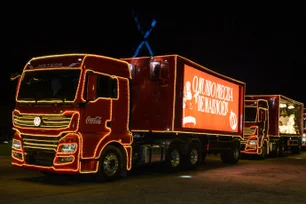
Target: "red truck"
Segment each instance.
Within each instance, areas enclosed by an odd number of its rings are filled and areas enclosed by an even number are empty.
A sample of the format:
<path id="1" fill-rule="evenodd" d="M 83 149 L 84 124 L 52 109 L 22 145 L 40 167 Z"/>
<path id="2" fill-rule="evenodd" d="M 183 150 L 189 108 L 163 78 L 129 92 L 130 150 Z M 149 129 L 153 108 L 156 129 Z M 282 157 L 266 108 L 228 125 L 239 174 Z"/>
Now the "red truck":
<path id="1" fill-rule="evenodd" d="M 302 149 L 305 150 L 306 150 L 306 108 L 304 108 L 303 111 L 303 130 L 302 145 Z"/>
<path id="2" fill-rule="evenodd" d="M 303 112 L 304 104 L 300 102 L 291 99 L 282 95 L 247 95 L 245 98 L 245 119 L 244 138 L 241 142 L 241 154 L 244 155 L 251 155 L 249 154 L 257 155 L 263 158 L 269 155 L 278 156 L 282 156 L 285 150 L 289 150 L 293 153 L 300 153 L 302 140 L 303 128 Z"/>
<path id="3" fill-rule="evenodd" d="M 240 141 L 243 136 L 245 83 L 235 80 L 212 71 L 183 57 L 176 55 L 119 59 L 89 54 L 66 54 L 39 57 L 31 59 L 24 68 L 22 75 L 18 79 L 16 98 L 16 106 L 13 112 L 13 126 L 16 131 L 12 143 L 12 165 L 40 171 L 44 173 L 60 173 L 77 174 L 92 173 L 104 180 L 113 179 L 124 175 L 134 166 L 158 162 L 162 162 L 168 171 L 173 171 L 183 167 L 190 169 L 194 168 L 210 153 L 220 153 L 222 162 L 232 164 L 238 163 L 240 148 Z"/>

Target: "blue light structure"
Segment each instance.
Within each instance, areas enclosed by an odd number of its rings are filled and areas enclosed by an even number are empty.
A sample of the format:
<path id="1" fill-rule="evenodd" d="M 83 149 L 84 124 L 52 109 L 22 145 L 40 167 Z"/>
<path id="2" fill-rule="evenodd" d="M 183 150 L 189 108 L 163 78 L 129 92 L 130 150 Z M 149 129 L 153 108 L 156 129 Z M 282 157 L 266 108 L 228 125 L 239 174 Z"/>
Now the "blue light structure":
<path id="1" fill-rule="evenodd" d="M 146 46 L 150 54 L 150 56 L 153 56 L 153 53 L 147 40 L 147 39 L 149 36 L 152 30 L 155 26 L 157 22 L 156 21 L 155 19 L 152 20 L 150 29 L 148 29 L 145 33 L 142 29 L 138 20 L 137 15 L 136 17 L 134 10 L 133 12 L 134 20 L 137 26 L 137 28 L 141 33 L 143 37 L 143 39 L 142 41 L 137 48 L 133 57 L 133 58 L 137 57 L 138 54 L 143 45 L 147 45 Z"/>

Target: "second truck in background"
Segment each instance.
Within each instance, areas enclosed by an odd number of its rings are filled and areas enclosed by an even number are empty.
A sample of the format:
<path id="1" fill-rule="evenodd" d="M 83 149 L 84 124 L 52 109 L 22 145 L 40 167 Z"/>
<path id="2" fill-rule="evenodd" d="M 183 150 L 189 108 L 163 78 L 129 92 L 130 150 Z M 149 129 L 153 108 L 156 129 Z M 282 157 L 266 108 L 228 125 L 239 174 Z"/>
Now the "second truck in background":
<path id="1" fill-rule="evenodd" d="M 302 145 L 302 150 L 306 150 L 306 108 L 304 108 L 303 111 L 303 130 Z"/>
<path id="2" fill-rule="evenodd" d="M 289 150 L 293 153 L 300 153 L 302 144 L 303 126 L 303 110 L 304 106 L 303 103 L 296 101 L 282 95 L 250 95 L 246 96 L 245 105 L 245 119 L 244 138 L 241 142 L 241 154 L 249 154 L 257 155 L 264 158 L 269 155 L 278 156 L 282 156 L 285 151 Z"/>

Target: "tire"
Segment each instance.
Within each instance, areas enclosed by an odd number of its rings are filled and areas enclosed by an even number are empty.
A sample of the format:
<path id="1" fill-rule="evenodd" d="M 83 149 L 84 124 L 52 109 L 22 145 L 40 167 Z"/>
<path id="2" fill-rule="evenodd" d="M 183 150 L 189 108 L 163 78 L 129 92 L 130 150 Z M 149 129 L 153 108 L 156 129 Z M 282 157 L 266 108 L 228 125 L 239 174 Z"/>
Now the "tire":
<path id="1" fill-rule="evenodd" d="M 233 141 L 231 150 L 225 151 L 226 152 L 221 152 L 221 161 L 226 164 L 237 164 L 239 162 L 240 154 L 240 142 L 238 141 Z"/>
<path id="2" fill-rule="evenodd" d="M 188 148 L 187 153 L 184 158 L 184 168 L 188 170 L 192 170 L 196 169 L 201 162 L 202 160 L 202 154 L 199 145 L 195 144 L 196 143 L 191 143 Z"/>
<path id="3" fill-rule="evenodd" d="M 120 174 L 122 166 L 121 167 L 122 161 L 122 155 L 119 149 L 114 146 L 110 145 L 105 147 L 100 157 L 99 162 L 99 169 L 97 173 L 98 180 L 103 181 L 109 181 L 117 179 L 120 177 Z"/>
<path id="4" fill-rule="evenodd" d="M 281 155 L 281 148 L 279 144 L 279 142 L 276 147 L 275 157 L 276 155 L 276 157 L 280 157 Z"/>
<path id="5" fill-rule="evenodd" d="M 282 141 L 278 144 L 280 144 L 280 152 L 279 156 L 282 157 L 283 157 L 285 152 L 285 148 L 283 142 Z"/>
<path id="6" fill-rule="evenodd" d="M 168 149 L 167 151 L 165 163 L 165 171 L 168 172 L 174 172 L 179 170 L 181 166 L 182 160 L 182 156 L 180 148 L 181 147 L 177 144 L 171 144 Z"/>
<path id="7" fill-rule="evenodd" d="M 300 154 L 301 149 L 300 148 L 299 146 L 295 146 L 291 147 L 291 153 L 294 154 Z"/>
<path id="8" fill-rule="evenodd" d="M 267 156 L 267 142 L 264 142 L 263 146 L 262 147 L 262 153 L 260 154 L 260 158 L 263 159 L 265 159 Z"/>
<path id="9" fill-rule="evenodd" d="M 272 152 L 272 155 L 275 157 L 280 157 L 281 155 L 281 150 L 280 143 L 277 142 L 275 145 L 275 148 L 276 150 Z"/>

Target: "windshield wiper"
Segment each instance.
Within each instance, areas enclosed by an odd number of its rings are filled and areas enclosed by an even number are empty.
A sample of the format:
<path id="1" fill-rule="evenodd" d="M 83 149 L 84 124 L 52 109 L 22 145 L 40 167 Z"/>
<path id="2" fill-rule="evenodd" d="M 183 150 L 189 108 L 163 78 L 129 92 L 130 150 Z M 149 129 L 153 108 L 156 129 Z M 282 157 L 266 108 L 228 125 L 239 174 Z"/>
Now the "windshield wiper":
<path id="1" fill-rule="evenodd" d="M 35 102 L 36 105 L 38 101 L 38 98 L 36 94 L 35 95 L 33 98 Z"/>
<path id="2" fill-rule="evenodd" d="M 64 105 L 66 102 L 66 98 L 60 94 L 57 93 L 52 96 L 56 99 L 60 99 L 63 103 Z"/>
<path id="3" fill-rule="evenodd" d="M 64 97 L 60 97 L 61 101 L 62 99 L 63 104 L 65 104 L 66 100 Z"/>

